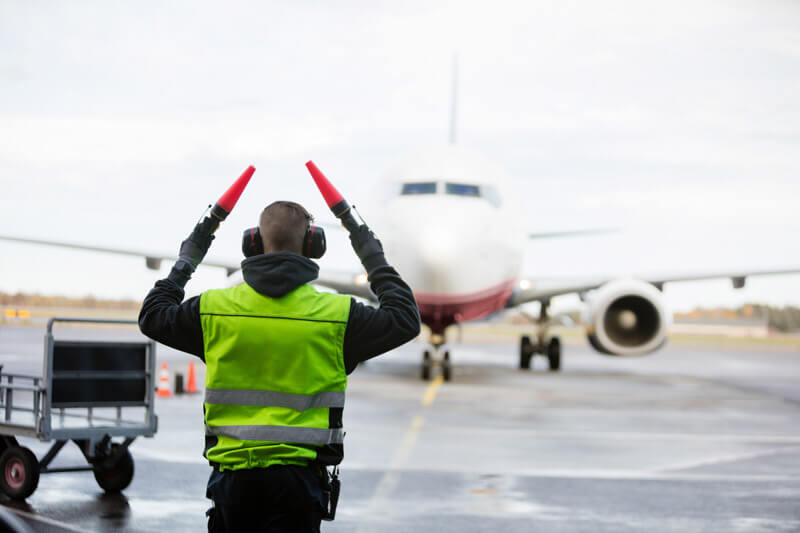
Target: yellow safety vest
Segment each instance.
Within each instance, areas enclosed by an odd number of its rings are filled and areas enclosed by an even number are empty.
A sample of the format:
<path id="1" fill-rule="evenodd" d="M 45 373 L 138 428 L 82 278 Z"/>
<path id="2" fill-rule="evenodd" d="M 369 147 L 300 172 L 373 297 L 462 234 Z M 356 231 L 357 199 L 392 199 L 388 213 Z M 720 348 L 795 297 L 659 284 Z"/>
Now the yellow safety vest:
<path id="1" fill-rule="evenodd" d="M 200 297 L 200 312 L 207 369 L 204 405 L 206 433 L 217 437 L 217 443 L 206 451 L 206 458 L 224 470 L 255 468 L 279 464 L 305 465 L 317 459 L 321 446 L 342 444 L 344 435 L 341 425 L 341 410 L 344 406 L 347 381 L 342 350 L 344 335 L 350 308 L 350 297 L 318 291 L 306 284 L 279 298 L 273 298 L 259 293 L 245 283 L 236 287 L 206 291 Z"/>

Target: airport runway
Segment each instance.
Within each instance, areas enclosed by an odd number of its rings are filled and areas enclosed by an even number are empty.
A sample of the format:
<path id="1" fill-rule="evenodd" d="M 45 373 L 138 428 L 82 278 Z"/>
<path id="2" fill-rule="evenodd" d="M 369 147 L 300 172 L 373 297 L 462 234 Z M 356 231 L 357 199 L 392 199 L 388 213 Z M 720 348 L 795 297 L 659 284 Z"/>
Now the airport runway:
<path id="1" fill-rule="evenodd" d="M 516 347 L 509 344 L 456 344 L 452 348 L 455 366 L 453 383 L 421 382 L 417 374 L 422 343 L 413 343 L 362 366 L 351 377 L 345 414 L 347 434 L 342 472 L 343 491 L 336 522 L 322 524 L 325 532 L 375 532 L 552 531 L 556 532 L 685 531 L 723 532 L 800 531 L 800 353 L 791 349 L 692 348 L 674 345 L 651 357 L 632 359 L 603 358 L 584 346 L 566 346 L 562 373 L 545 373 L 543 360 L 535 360 L 533 372 L 517 370 Z M 196 532 L 205 530 L 205 484 L 209 469 L 201 457 L 203 437 L 200 395 L 158 400 L 159 431 L 155 438 L 137 440 L 131 448 L 136 464 L 136 478 L 122 496 L 104 496 L 90 473 L 43 475 L 38 490 L 23 504 L 1 503 L 14 509 L 38 531 Z M 0 360 L 8 371 L 37 371 L 41 364 L 41 328 L 0 326 Z M 184 371 L 192 357 L 159 347 L 171 370 Z M 72 444 L 58 459 L 59 464 L 80 463 L 80 454 Z M 25 441 L 41 457 L 48 444 Z M 97 335 L 116 336 L 121 333 L 105 330 Z M 94 335 L 83 329 L 74 335 Z"/>

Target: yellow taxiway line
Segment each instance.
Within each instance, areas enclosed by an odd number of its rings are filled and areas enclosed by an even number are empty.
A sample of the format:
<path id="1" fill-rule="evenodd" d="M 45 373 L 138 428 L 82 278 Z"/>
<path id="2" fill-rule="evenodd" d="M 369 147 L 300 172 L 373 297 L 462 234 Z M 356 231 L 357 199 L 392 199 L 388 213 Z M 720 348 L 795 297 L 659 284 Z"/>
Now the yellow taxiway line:
<path id="1" fill-rule="evenodd" d="M 388 515 L 391 511 L 391 495 L 394 491 L 399 481 L 399 471 L 407 466 L 409 459 L 424 425 L 424 413 L 435 401 L 438 391 L 444 380 L 440 374 L 427 387 L 420 402 L 422 408 L 422 412 L 414 416 L 410 424 L 393 455 L 385 472 L 378 483 L 368 506 L 367 516 L 377 516 Z M 366 532 L 365 526 L 358 529 L 357 533 Z"/>

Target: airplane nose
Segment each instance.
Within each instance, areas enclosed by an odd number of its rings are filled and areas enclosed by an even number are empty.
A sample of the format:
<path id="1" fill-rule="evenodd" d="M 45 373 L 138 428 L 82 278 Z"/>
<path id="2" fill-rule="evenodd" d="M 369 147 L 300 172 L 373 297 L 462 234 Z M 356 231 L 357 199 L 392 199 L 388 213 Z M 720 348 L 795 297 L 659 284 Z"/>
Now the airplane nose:
<path id="1" fill-rule="evenodd" d="M 480 205 L 462 204 L 462 199 L 435 198 L 436 204 L 419 208 L 393 211 L 404 215 L 393 220 L 389 256 L 401 274 L 406 277 L 416 292 L 449 295 L 472 293 L 497 284 L 502 279 L 507 279 L 515 261 L 508 253 L 504 242 L 492 228 L 497 226 L 487 211 L 489 206 L 482 210 Z"/>
<path id="2" fill-rule="evenodd" d="M 468 244 L 447 231 L 442 231 L 437 228 L 432 228 L 419 237 L 419 266 L 428 285 L 427 291 L 439 293 L 448 293 L 455 289 L 454 284 L 454 267 L 459 269 L 461 264 L 465 268 L 470 268 L 468 264 L 462 264 L 461 258 L 467 259 L 468 251 L 464 245 Z"/>
<path id="3" fill-rule="evenodd" d="M 438 267 L 448 263 L 447 259 L 453 252 L 454 244 L 452 236 L 436 229 L 433 229 L 420 236 L 420 259 L 425 263 L 433 267 Z"/>

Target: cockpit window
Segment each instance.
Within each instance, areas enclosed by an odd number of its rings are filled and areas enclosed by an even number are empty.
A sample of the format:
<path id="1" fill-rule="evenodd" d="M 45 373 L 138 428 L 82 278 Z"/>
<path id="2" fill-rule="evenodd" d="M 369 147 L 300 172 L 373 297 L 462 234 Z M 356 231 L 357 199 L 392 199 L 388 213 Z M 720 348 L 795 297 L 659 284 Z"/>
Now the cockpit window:
<path id="1" fill-rule="evenodd" d="M 416 182 L 414 183 L 406 183 L 402 185 L 401 195 L 436 194 L 436 182 Z"/>
<path id="2" fill-rule="evenodd" d="M 479 197 L 481 196 L 480 191 L 480 187 L 475 185 L 471 185 L 454 183 L 446 183 L 445 190 L 446 190 L 446 194 L 462 196 Z"/>
<path id="3" fill-rule="evenodd" d="M 497 208 L 501 207 L 502 203 L 501 197 L 499 192 L 494 186 L 488 185 L 481 185 L 481 191 L 484 198 L 493 206 Z"/>
<path id="4" fill-rule="evenodd" d="M 425 195 L 444 194 L 452 196 L 456 196 L 472 198 L 482 198 L 495 208 L 501 207 L 502 201 L 498 190 L 492 185 L 486 184 L 478 185 L 450 182 L 425 181 L 427 182 L 409 182 L 400 184 L 400 195 Z"/>

